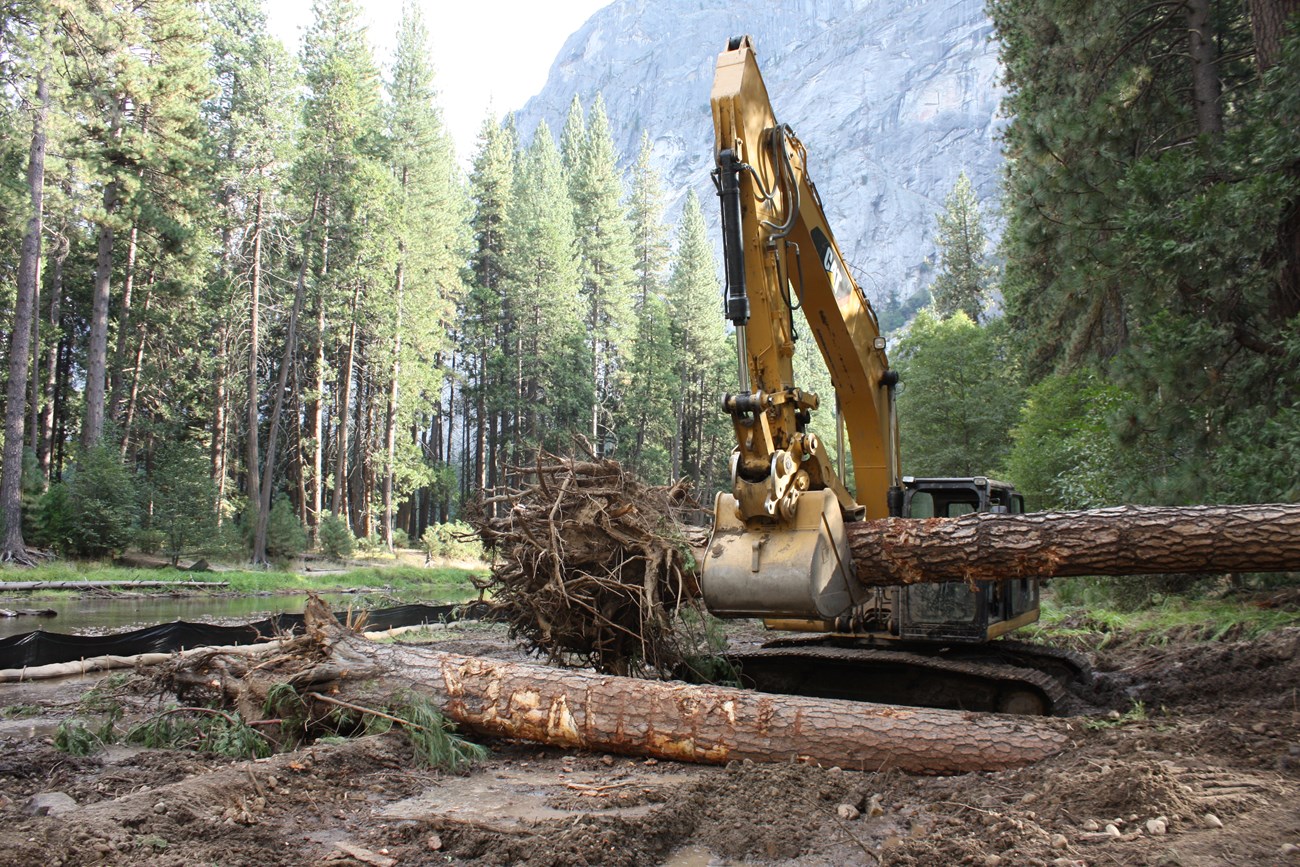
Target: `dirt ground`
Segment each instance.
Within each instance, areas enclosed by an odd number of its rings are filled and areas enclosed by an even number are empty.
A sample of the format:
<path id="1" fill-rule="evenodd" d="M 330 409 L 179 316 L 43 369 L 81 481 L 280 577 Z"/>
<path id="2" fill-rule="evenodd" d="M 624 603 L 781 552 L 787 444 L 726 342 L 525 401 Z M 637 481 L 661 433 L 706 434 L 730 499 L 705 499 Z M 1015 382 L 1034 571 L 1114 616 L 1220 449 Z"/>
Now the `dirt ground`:
<path id="1" fill-rule="evenodd" d="M 116 747 L 89 758 L 73 758 L 54 749 L 52 737 L 59 720 L 75 715 L 94 679 L 0 687 L 0 865 L 281 865 L 320 864 L 727 865 L 1224 865 L 1300 863 L 1300 629 L 1288 629 L 1254 642 L 1181 643 L 1157 647 L 1117 644 L 1092 653 L 1099 689 L 1091 698 L 1114 713 L 1071 720 L 1076 743 L 1055 758 L 1016 771 L 943 777 L 854 772 L 795 764 L 707 767 L 492 742 L 492 757 L 464 776 L 419 769 L 402 737 L 394 734 L 315 746 L 257 761 L 235 761 L 187 752 Z M 449 650 L 518 658 L 498 627 L 472 626 L 442 644 Z M 147 678 L 137 677 L 115 688 L 128 722 L 146 716 L 167 698 L 149 694 Z"/>

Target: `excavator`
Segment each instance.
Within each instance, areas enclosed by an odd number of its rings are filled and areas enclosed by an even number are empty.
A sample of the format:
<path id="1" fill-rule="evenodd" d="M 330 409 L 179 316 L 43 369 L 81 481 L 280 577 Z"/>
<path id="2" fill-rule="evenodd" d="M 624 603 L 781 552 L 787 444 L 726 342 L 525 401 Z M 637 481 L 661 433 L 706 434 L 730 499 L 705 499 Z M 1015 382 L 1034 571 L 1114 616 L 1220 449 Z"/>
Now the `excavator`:
<path id="1" fill-rule="evenodd" d="M 1027 714 L 1059 712 L 1068 680 L 1086 677 L 1086 666 L 1078 656 L 999 638 L 1039 618 L 1039 587 L 1036 579 L 868 588 L 856 577 L 845 528 L 852 521 L 890 517 L 952 517 L 971 512 L 1024 512 L 1024 499 L 1011 485 L 989 478 L 918 478 L 901 475 L 896 400 L 900 376 L 890 368 L 877 316 L 845 264 L 809 170 L 808 151 L 790 127 L 777 121 L 748 36 L 733 38 L 718 58 L 711 99 L 716 144 L 714 180 L 720 202 L 725 278 L 724 315 L 735 328 L 739 388 L 721 399 L 737 440 L 730 462 L 731 490 L 716 494 L 712 537 L 701 567 L 700 585 L 708 611 L 720 618 L 761 618 L 768 628 L 796 634 L 728 655 L 744 684 L 765 691 Z M 796 310 L 817 344 L 834 388 L 835 461 L 810 424 L 823 399 L 795 384 Z M 853 491 L 847 482 L 845 435 L 852 455 Z"/>

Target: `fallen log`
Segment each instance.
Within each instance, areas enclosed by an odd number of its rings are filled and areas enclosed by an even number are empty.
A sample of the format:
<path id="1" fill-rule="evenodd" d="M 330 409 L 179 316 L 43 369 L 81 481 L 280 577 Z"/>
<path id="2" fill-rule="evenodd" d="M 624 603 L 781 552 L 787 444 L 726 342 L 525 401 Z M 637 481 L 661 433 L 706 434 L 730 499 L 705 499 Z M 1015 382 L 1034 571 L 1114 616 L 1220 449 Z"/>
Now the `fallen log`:
<path id="1" fill-rule="evenodd" d="M 125 581 L 50 581 L 0 582 L 0 591 L 7 592 L 20 591 L 67 590 L 153 589 L 192 588 L 216 589 L 229 587 L 229 583 L 220 581 L 174 581 L 152 580 L 127 580 Z"/>
<path id="2" fill-rule="evenodd" d="M 971 514 L 956 518 L 915 519 L 889 518 L 846 525 L 859 581 L 871 586 L 1031 577 L 1114 576 L 1178 573 L 1223 574 L 1227 573 L 1300 571 L 1300 504 L 1266 504 L 1256 505 L 1167 507 L 1125 506 L 1084 511 L 1018 514 Z"/>
<path id="3" fill-rule="evenodd" d="M 252 720 L 276 683 L 290 682 L 301 696 L 318 691 L 369 708 L 392 703 L 392 697 L 411 690 L 429 699 L 468 734 L 535 741 L 555 746 L 705 763 L 747 759 L 768 762 L 805 761 L 860 770 L 897 769 L 924 774 L 999 770 L 1027 765 L 1060 751 L 1068 744 L 1068 725 L 1060 721 L 766 694 L 738 689 L 661 682 L 460 655 L 417 646 L 375 644 L 340 627 L 324 605 L 313 599 L 306 610 L 307 636 L 285 644 L 286 656 L 251 666 L 241 659 L 210 654 L 192 657 L 172 675 L 178 688 L 220 686 L 224 701 Z"/>

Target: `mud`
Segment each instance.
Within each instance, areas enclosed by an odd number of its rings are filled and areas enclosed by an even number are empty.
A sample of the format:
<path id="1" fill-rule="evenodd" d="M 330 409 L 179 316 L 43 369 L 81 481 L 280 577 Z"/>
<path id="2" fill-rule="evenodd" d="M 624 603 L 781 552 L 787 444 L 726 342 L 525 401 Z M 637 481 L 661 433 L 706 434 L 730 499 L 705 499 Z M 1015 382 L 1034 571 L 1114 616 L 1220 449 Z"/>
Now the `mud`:
<path id="1" fill-rule="evenodd" d="M 145 717 L 161 703 L 146 677 L 0 687 L 0 865 L 243 865 L 354 864 L 705 865 L 1185 865 L 1300 864 L 1300 812 L 1294 805 L 1300 790 L 1300 631 L 1292 628 L 1255 641 L 1179 642 L 1160 647 L 1114 644 L 1091 653 L 1099 675 L 1094 700 L 1113 713 L 1071 719 L 1072 747 L 1054 758 L 1017 771 L 944 777 L 862 773 L 794 764 L 704 767 L 562 751 L 518 743 L 491 742 L 492 758 L 460 777 L 419 767 L 402 737 L 393 734 L 309 747 L 257 761 L 234 761 L 194 752 L 115 747 L 92 757 L 73 758 L 52 747 L 52 732 L 60 720 L 121 706 L 124 725 Z M 478 627 L 448 638 L 447 648 L 506 656 L 515 653 L 498 629 Z M 31 798 L 56 792 L 69 796 L 76 808 L 57 815 L 29 815 Z"/>

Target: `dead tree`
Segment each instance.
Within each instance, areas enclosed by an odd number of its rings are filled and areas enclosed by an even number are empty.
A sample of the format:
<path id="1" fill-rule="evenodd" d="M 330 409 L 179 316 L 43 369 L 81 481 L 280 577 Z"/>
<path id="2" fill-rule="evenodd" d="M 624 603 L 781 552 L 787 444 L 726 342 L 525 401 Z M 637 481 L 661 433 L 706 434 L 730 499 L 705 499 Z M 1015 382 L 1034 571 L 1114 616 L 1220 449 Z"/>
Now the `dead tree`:
<path id="1" fill-rule="evenodd" d="M 373 643 L 339 626 L 322 602 L 313 599 L 306 611 L 307 636 L 284 645 L 277 659 L 198 653 L 179 662 L 172 679 L 179 689 L 221 690 L 221 700 L 253 720 L 259 717 L 270 688 L 286 681 L 308 700 L 322 701 L 322 716 L 341 702 L 377 709 L 410 690 L 432 701 L 450 719 L 471 735 L 527 740 L 562 747 L 706 763 L 748 759 L 769 762 L 802 761 L 862 770 L 893 768 L 923 774 L 998 770 L 1026 765 L 1061 751 L 1069 741 L 1067 724 L 1060 721 L 766 694 L 739 689 L 669 683 L 452 654 L 424 647 Z"/>

